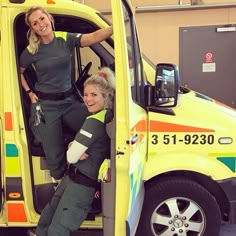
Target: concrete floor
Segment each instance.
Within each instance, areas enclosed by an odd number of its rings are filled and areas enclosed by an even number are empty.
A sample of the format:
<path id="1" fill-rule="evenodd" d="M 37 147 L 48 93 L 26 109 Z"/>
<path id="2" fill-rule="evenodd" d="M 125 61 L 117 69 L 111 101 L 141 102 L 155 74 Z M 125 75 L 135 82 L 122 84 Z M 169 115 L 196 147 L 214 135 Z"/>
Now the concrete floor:
<path id="1" fill-rule="evenodd" d="M 219 236 L 236 236 L 236 225 L 225 225 L 223 224 L 221 228 L 221 231 Z M 78 233 L 76 233 L 71 236 L 102 236 L 102 232 L 101 231 L 96 233 L 95 232 L 91 233 L 91 232 L 88 234 L 86 234 L 86 232 L 81 231 Z"/>
<path id="2" fill-rule="evenodd" d="M 220 236 L 236 236 L 236 225 L 225 225 L 223 224 L 221 228 L 221 231 Z"/>
<path id="3" fill-rule="evenodd" d="M 236 236 L 236 225 L 227 225 L 223 224 L 221 228 L 221 231 L 219 236 Z M 72 234 L 72 236 L 102 236 L 102 232 L 101 231 L 99 232 L 92 232 L 91 234 L 91 230 L 89 234 L 85 234 L 87 233 L 83 231 L 80 231 L 80 232 Z"/>
<path id="4" fill-rule="evenodd" d="M 223 224 L 221 228 L 221 231 L 219 236 L 236 236 L 236 225 L 225 225 Z M 72 235 L 73 236 L 102 236 L 102 232 L 101 231 L 96 233 L 94 232 L 87 234 L 85 233 L 87 232 L 81 231 Z"/>
<path id="5" fill-rule="evenodd" d="M 220 235 L 218 236 L 236 236 L 236 225 L 222 225 Z M 96 232 L 98 233 L 93 232 L 93 233 L 86 234 L 86 232 L 81 231 L 81 232 L 73 234 L 72 236 L 102 236 L 102 232 Z"/>
<path id="6" fill-rule="evenodd" d="M 26 236 L 26 232 L 24 229 L 20 228 L 8 229 L 0 228 L 0 236 Z M 219 236 L 236 236 L 236 225 L 222 225 L 221 232 Z M 102 233 L 102 231 L 97 232 L 93 231 L 87 231 L 81 230 L 76 233 L 73 233 L 72 236 L 103 236 Z"/>

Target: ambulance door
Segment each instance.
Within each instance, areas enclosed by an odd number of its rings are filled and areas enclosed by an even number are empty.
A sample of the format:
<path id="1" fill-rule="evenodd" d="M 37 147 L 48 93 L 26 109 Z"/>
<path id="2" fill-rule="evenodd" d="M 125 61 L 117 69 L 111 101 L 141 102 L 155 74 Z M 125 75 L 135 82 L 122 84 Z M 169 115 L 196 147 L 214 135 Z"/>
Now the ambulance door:
<path id="1" fill-rule="evenodd" d="M 115 159 L 116 169 L 116 173 L 115 212 L 115 236 L 134 235 L 137 227 L 142 207 L 144 196 L 144 187 L 142 179 L 143 173 L 143 168 L 146 159 L 147 143 L 146 129 L 147 127 L 147 113 L 141 106 L 142 101 L 143 75 L 143 69 L 141 59 L 135 24 L 132 11 L 131 6 L 127 0 L 112 0 L 112 16 L 114 35 L 115 66 L 116 88 L 115 106 L 116 120 L 116 155 Z"/>

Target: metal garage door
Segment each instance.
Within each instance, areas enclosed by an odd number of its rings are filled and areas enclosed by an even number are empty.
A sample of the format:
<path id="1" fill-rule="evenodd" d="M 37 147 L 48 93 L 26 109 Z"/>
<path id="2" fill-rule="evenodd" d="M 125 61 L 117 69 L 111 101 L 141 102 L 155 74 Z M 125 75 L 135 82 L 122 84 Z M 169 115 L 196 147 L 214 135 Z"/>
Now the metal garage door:
<path id="1" fill-rule="evenodd" d="M 219 25 L 217 26 L 183 27 L 181 27 L 179 32 L 180 40 L 180 58 L 179 62 L 181 81 L 182 83 L 195 90 L 205 94 L 232 107 L 236 108 L 236 27 L 232 25 L 228 26 Z"/>

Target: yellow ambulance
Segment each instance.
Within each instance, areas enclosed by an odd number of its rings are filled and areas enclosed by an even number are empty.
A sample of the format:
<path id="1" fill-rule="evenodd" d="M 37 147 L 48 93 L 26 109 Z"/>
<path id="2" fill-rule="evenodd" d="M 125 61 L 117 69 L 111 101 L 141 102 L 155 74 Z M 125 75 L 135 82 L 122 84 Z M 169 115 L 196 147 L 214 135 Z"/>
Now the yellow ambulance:
<path id="1" fill-rule="evenodd" d="M 95 196 L 93 207 L 82 227 L 103 230 L 103 236 L 201 236 L 218 236 L 222 220 L 236 224 L 236 148 L 233 144 L 236 139 L 236 111 L 204 95 L 182 86 L 178 74 L 178 68 L 171 64 L 162 64 L 154 65 L 141 54 L 135 20 L 129 0 L 111 0 L 113 36 L 105 41 L 87 48 L 76 48 L 73 59 L 72 80 L 78 80 L 82 77 L 95 72 L 102 66 L 108 66 L 115 71 L 116 83 L 115 114 L 113 126 L 108 127 L 112 140 L 110 166 L 110 180 L 101 183 L 100 197 Z M 31 6 L 36 4 L 45 7 L 54 17 L 56 31 L 88 33 L 108 26 L 108 22 L 101 13 L 80 3 L 68 0 L 0 0 L 0 122 L 1 164 L 0 227 L 36 227 L 41 212 L 54 190 L 40 142 L 35 139 L 28 125 L 29 115 L 29 100 L 21 86 L 19 70 L 19 57 L 22 51 L 27 45 L 27 27 L 24 22 L 24 12 Z M 33 69 L 26 71 L 25 75 L 32 87 L 36 79 Z M 65 144 L 71 136 L 65 131 Z"/>

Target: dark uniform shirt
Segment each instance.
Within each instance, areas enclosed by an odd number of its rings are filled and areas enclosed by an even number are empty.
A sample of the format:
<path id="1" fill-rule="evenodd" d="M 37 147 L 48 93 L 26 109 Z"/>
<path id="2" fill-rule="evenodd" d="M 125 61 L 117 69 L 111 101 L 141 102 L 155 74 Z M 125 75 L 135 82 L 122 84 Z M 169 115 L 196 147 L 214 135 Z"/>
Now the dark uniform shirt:
<path id="1" fill-rule="evenodd" d="M 54 32 L 55 34 L 53 41 L 48 44 L 44 44 L 40 43 L 38 50 L 35 54 L 31 54 L 28 46 L 22 53 L 20 59 L 20 67 L 27 68 L 33 64 L 36 71 L 38 81 L 37 81 L 35 85 L 35 90 L 47 93 L 65 92 L 71 88 L 71 58 L 72 52 L 75 46 L 80 46 L 80 42 L 81 34 L 74 33 L 60 32 Z"/>
<path id="2" fill-rule="evenodd" d="M 80 160 L 74 164 L 82 173 L 93 179 L 97 179 L 98 175 L 99 168 L 105 158 L 109 158 L 110 154 L 110 140 L 107 134 L 106 129 L 106 123 L 110 122 L 113 116 L 111 110 L 103 110 L 99 112 L 88 117 L 87 118 L 79 132 L 76 135 L 75 140 L 88 148 L 86 152 L 88 154 L 88 158 L 84 160 Z"/>

